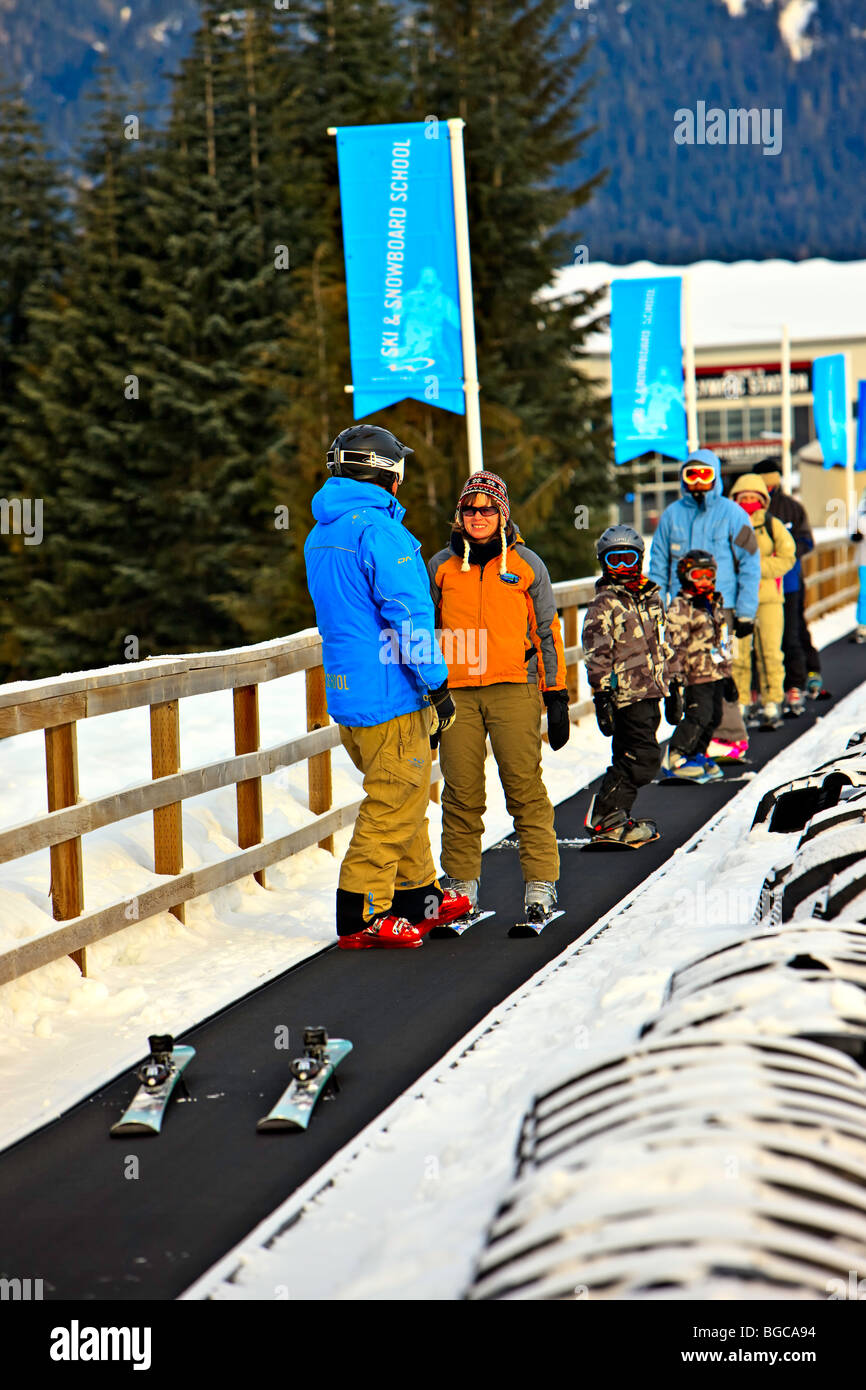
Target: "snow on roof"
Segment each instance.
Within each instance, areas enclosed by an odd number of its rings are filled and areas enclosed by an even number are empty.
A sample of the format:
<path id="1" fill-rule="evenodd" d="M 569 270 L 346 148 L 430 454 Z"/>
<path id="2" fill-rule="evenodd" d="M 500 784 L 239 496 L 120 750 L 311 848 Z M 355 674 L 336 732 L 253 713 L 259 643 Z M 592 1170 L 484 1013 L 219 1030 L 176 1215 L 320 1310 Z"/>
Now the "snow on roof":
<path id="1" fill-rule="evenodd" d="M 779 342 L 783 323 L 788 323 L 792 342 L 866 337 L 866 260 L 843 262 L 813 259 L 796 262 L 773 260 L 726 263 L 707 261 L 676 267 L 643 261 L 621 266 L 592 261 L 563 268 L 556 276 L 552 292 L 560 294 L 595 290 L 615 279 L 690 275 L 695 347 L 700 348 Z M 609 333 L 593 334 L 587 344 L 589 352 L 610 352 Z M 599 311 L 608 312 L 611 303 L 608 293 Z"/>
<path id="2" fill-rule="evenodd" d="M 814 47 L 814 40 L 806 36 L 806 31 L 818 7 L 818 0 L 783 0 L 782 6 L 778 13 L 778 26 L 781 37 L 794 61 L 800 61 L 809 57 Z M 748 0 L 722 0 L 732 18 L 741 18 L 746 15 Z M 763 0 L 764 6 L 768 6 L 773 0 Z"/>

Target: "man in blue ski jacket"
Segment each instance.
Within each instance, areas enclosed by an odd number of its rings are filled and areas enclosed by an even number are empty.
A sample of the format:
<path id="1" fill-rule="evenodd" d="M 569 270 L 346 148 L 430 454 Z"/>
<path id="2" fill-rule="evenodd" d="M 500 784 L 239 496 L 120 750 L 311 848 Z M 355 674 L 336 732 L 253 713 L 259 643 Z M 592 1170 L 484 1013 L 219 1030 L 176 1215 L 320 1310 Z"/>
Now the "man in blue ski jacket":
<path id="1" fill-rule="evenodd" d="M 757 609 L 761 567 L 757 541 L 748 515 L 737 503 L 723 496 L 720 461 L 711 450 L 702 448 L 691 454 L 680 469 L 681 498 L 665 508 L 653 538 L 648 572 L 651 579 L 659 585 L 665 605 L 679 592 L 678 561 L 693 548 L 711 552 L 717 563 L 716 588 L 723 596 L 728 629 L 736 637 L 751 634 Z M 738 703 L 725 701 L 722 718 L 707 753 L 711 758 L 732 761 L 742 760 L 748 748 L 748 738 Z"/>
<path id="2" fill-rule="evenodd" d="M 311 502 L 316 522 L 305 543 L 307 577 L 321 636 L 328 711 L 340 728 L 340 740 L 363 777 L 365 795 L 340 872 L 335 915 L 341 949 L 418 947 L 429 929 L 469 912 L 469 899 L 439 888 L 433 863 L 426 819 L 431 773 L 431 746 L 455 718 L 455 707 L 447 687 L 448 671 L 435 636 L 435 616 L 420 545 L 401 523 L 406 511 L 395 499 L 408 450 L 387 428 L 361 424 L 340 433 L 328 452 L 329 478 Z"/>

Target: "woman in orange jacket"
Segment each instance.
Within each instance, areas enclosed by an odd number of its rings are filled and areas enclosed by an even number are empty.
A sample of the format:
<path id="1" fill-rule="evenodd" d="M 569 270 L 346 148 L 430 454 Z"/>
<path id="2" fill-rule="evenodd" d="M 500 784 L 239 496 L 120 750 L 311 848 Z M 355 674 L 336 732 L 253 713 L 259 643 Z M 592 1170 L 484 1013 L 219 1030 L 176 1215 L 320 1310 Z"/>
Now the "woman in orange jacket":
<path id="1" fill-rule="evenodd" d="M 511 519 L 506 485 L 499 476 L 484 470 L 470 475 L 458 502 L 450 542 L 428 564 L 442 650 L 449 670 L 448 686 L 457 710 L 457 720 L 441 735 L 440 760 L 444 778 L 441 863 L 454 888 L 477 905 L 484 812 L 486 740 L 488 735 L 517 837 L 525 886 L 526 920 L 543 924 L 555 905 L 559 866 L 553 810 L 541 778 L 541 695 L 547 708 L 549 743 L 555 749 L 562 747 L 570 734 L 563 642 L 551 582 L 543 561 L 524 544 Z"/>

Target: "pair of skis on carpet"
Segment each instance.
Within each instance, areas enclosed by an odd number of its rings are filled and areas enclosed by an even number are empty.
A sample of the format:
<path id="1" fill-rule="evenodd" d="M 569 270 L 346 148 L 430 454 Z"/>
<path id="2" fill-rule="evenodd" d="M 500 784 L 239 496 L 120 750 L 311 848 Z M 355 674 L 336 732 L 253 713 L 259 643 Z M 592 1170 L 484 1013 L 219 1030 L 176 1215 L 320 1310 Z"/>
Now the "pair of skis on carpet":
<path id="1" fill-rule="evenodd" d="M 431 937 L 447 938 L 460 936 L 470 927 L 494 915 L 496 910 L 486 910 L 476 909 L 461 918 L 433 928 L 430 932 Z M 520 921 L 514 923 L 509 929 L 508 937 L 527 937 L 536 936 L 551 922 L 564 915 L 564 909 L 547 913 L 540 922 Z"/>
<path id="2" fill-rule="evenodd" d="M 335 1070 L 352 1049 L 352 1043 L 343 1039 L 330 1038 L 323 1027 L 306 1027 L 304 1034 L 304 1055 L 290 1062 L 292 1080 L 270 1112 L 256 1124 L 259 1132 L 306 1130 L 316 1104 L 321 1097 L 337 1089 Z M 176 1044 L 170 1035 L 154 1035 L 149 1038 L 150 1055 L 137 1071 L 139 1089 L 121 1119 L 111 1127 L 110 1134 L 115 1137 L 158 1134 L 171 1097 L 179 1084 L 187 1095 L 183 1072 L 196 1054 L 191 1046 Z"/>

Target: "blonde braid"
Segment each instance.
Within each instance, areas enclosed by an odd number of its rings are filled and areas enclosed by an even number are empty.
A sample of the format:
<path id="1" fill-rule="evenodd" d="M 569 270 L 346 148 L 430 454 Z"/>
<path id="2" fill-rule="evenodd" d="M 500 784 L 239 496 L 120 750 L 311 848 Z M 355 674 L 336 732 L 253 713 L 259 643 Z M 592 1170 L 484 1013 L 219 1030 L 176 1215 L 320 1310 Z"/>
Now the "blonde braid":
<path id="1" fill-rule="evenodd" d="M 464 535 L 463 539 L 464 553 L 463 562 L 461 566 L 461 572 L 466 572 L 470 570 L 470 564 L 469 560 L 470 554 L 470 542 L 468 536 Z"/>
<path id="2" fill-rule="evenodd" d="M 506 571 L 507 548 L 506 529 L 506 525 L 504 517 L 500 511 L 501 550 L 500 569 L 500 574 L 504 574 Z"/>

